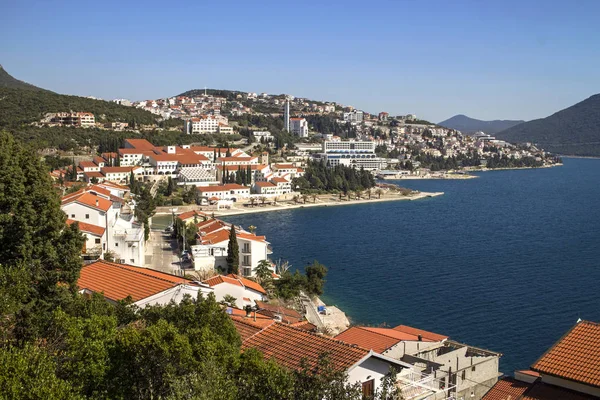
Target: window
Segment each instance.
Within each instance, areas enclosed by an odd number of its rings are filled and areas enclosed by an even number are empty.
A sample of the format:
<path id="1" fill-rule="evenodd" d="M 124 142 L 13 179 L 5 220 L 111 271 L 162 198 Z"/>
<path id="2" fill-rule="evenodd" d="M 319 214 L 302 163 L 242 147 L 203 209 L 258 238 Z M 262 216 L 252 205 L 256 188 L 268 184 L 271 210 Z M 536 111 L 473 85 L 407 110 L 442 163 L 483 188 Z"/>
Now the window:
<path id="1" fill-rule="evenodd" d="M 115 247 L 118 247 L 120 245 L 117 243 L 115 243 Z"/>
<path id="2" fill-rule="evenodd" d="M 75 218 L 75 214 L 71 214 L 71 218 Z"/>
<path id="3" fill-rule="evenodd" d="M 365 399 L 372 399 L 374 395 L 374 379 L 372 379 L 362 384 L 362 398 Z"/>
<path id="4" fill-rule="evenodd" d="M 95 240 L 95 244 L 100 244 L 101 243 L 101 239 L 97 238 Z"/>
<path id="5" fill-rule="evenodd" d="M 474 371 L 476 370 L 476 366 L 472 366 L 471 370 Z"/>
<path id="6" fill-rule="evenodd" d="M 89 214 L 85 214 L 85 218 L 87 219 L 91 218 L 89 216 Z"/>
<path id="7" fill-rule="evenodd" d="M 135 259 L 130 259 L 130 263 L 135 263 Z"/>
<path id="8" fill-rule="evenodd" d="M 248 266 L 250 265 L 250 257 L 248 256 L 244 256 L 243 259 L 243 265 Z"/>

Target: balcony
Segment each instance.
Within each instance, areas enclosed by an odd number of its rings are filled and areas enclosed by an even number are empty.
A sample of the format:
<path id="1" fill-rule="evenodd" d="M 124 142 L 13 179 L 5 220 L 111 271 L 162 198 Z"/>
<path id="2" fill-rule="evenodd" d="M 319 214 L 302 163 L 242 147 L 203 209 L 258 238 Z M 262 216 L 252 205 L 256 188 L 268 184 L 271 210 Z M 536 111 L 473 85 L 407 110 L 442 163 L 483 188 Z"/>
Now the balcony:
<path id="1" fill-rule="evenodd" d="M 402 398 L 406 400 L 423 400 L 435 394 L 437 399 L 440 393 L 444 393 L 443 399 L 453 399 L 453 396 L 448 393 L 455 391 L 455 385 L 445 386 L 445 381 L 441 379 L 436 379 L 433 375 L 424 373 L 411 369 L 402 371 L 398 374 L 396 384 L 402 394 Z"/>
<path id="2" fill-rule="evenodd" d="M 243 246 L 241 250 L 241 253 L 244 254 L 251 254 L 251 250 L 250 246 Z"/>

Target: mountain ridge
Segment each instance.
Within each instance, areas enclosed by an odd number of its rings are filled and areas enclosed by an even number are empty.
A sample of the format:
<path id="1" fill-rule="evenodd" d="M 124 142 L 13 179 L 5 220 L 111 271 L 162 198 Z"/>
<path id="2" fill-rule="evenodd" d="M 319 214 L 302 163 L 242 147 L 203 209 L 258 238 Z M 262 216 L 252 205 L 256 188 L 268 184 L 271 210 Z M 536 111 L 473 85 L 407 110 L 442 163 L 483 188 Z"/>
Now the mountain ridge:
<path id="1" fill-rule="evenodd" d="M 551 152 L 566 155 L 589 156 L 600 156 L 600 94 L 595 94 L 584 100 L 544 118 L 534 120 L 514 126 L 496 134 L 497 138 L 512 142 L 532 142 Z"/>
<path id="2" fill-rule="evenodd" d="M 15 78 L 6 71 L 0 63 L 0 87 L 10 88 L 15 89 L 20 89 L 36 91 L 41 91 L 53 93 L 51 91 L 44 89 L 23 81 L 19 80 Z"/>
<path id="3" fill-rule="evenodd" d="M 515 126 L 524 122 L 523 120 L 496 120 L 488 121 L 471 118 L 463 114 L 458 114 L 437 124 L 448 128 L 455 129 L 467 134 L 476 133 L 474 132 L 482 131 L 489 134 L 494 134 Z"/>

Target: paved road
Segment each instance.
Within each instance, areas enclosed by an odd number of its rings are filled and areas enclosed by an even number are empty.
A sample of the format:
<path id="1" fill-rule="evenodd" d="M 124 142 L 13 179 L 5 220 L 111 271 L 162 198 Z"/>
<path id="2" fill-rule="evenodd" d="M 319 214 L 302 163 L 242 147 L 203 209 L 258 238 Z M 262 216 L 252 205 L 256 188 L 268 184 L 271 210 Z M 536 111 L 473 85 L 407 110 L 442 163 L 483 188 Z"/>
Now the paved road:
<path id="1" fill-rule="evenodd" d="M 149 239 L 146 244 L 145 267 L 169 273 L 180 274 L 179 259 L 177 253 L 177 245 L 174 239 L 171 239 L 170 235 L 160 230 L 151 230 Z"/>

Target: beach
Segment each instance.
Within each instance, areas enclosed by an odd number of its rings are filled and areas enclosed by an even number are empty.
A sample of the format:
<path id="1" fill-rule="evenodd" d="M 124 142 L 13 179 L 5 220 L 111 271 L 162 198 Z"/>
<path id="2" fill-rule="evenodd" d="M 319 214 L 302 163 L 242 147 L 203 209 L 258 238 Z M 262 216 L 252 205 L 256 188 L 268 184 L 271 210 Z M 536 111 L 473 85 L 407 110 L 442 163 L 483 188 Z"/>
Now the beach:
<path id="1" fill-rule="evenodd" d="M 444 194 L 443 192 L 416 192 L 408 195 L 396 194 L 386 194 L 378 198 L 374 196 L 370 199 L 366 198 L 347 200 L 340 200 L 336 195 L 319 195 L 313 203 L 313 198 L 307 199 L 306 203 L 301 201 L 298 203 L 290 202 L 279 202 L 276 204 L 270 204 L 250 206 L 245 206 L 241 203 L 236 205 L 229 209 L 218 209 L 210 207 L 190 206 L 181 206 L 177 208 L 179 213 L 193 210 L 197 210 L 213 214 L 216 216 L 223 216 L 247 214 L 282 211 L 302 208 L 319 207 L 330 207 L 373 203 L 395 201 L 411 201 L 440 196 Z M 171 206 L 157 207 L 155 215 L 164 215 L 171 214 Z"/>

